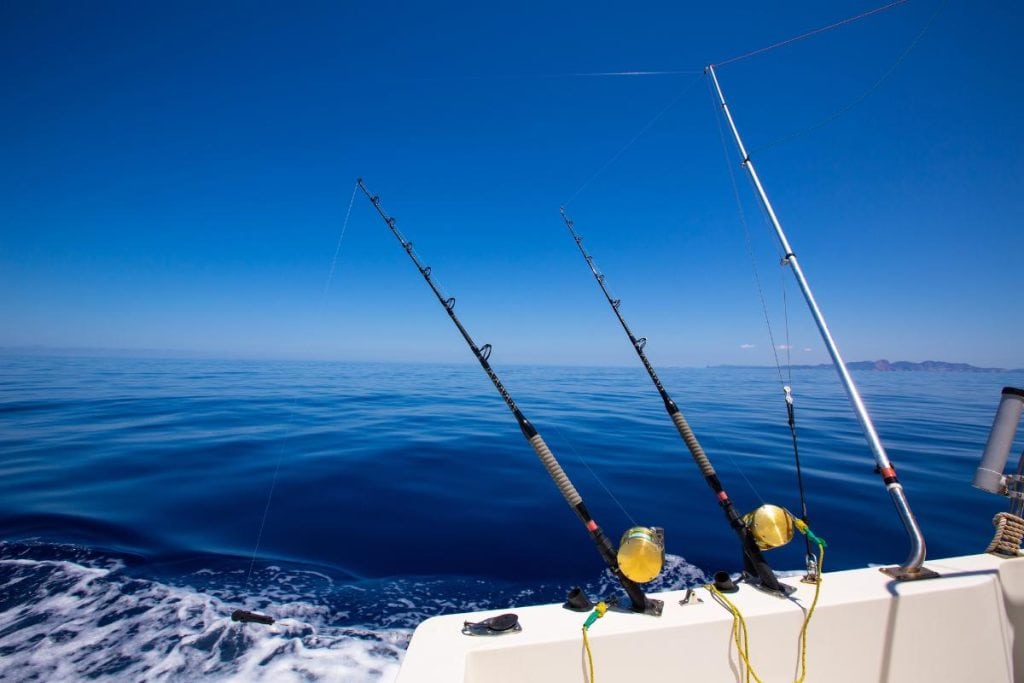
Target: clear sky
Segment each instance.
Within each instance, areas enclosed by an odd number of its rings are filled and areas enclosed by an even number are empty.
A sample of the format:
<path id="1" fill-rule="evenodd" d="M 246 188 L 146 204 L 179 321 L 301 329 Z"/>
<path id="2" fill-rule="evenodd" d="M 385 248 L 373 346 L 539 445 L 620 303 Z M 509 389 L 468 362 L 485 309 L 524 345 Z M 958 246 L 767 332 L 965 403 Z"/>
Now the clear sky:
<path id="1" fill-rule="evenodd" d="M 494 344 L 494 363 L 631 364 L 633 354 L 559 218 L 564 203 L 655 364 L 773 363 L 767 331 L 703 67 L 873 8 L 877 1 L 800 2 L 680 3 L 6 2 L 0 12 L 0 346 L 154 349 L 228 356 L 469 362 L 469 353 L 399 246 L 362 196 L 357 195 L 329 287 L 328 276 L 356 177 L 363 177 L 457 303 L 457 311 L 479 344 Z M 914 0 L 868 19 L 721 68 L 718 75 L 755 162 L 846 359 L 944 360 L 1005 367 L 1024 367 L 1024 318 L 1020 299 L 1023 63 L 1018 48 L 1024 12 L 1016 3 L 948 1 Z M 727 143 L 777 344 L 790 340 L 794 363 L 828 360 L 790 273 L 777 267 L 778 253 L 731 142 Z M 658 76 L 577 75 L 621 71 L 670 71 Z M 898 60 L 935 15 L 934 21 L 902 62 Z M 853 103 L 827 126 L 813 127 Z"/>

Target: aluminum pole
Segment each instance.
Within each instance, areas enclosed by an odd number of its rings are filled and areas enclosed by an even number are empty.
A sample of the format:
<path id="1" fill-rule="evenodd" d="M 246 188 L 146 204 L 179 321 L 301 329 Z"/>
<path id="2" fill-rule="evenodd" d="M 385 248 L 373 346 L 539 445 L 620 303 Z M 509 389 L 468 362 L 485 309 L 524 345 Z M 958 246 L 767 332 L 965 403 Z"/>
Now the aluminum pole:
<path id="1" fill-rule="evenodd" d="M 911 510 L 904 490 L 888 457 L 853 379 L 849 372 L 806 279 L 796 256 L 785 234 L 743 143 L 720 86 L 713 65 L 709 65 L 706 71 L 711 77 L 722 109 L 734 136 L 742 158 L 742 164 L 749 174 L 785 253 L 783 263 L 790 266 L 813 317 L 862 428 L 877 464 L 877 471 L 881 476 L 910 538 L 911 546 L 910 554 L 904 563 L 898 567 L 883 571 L 897 578 L 906 579 L 933 576 L 933 572 L 922 567 L 926 554 L 926 547 L 923 535 Z"/>

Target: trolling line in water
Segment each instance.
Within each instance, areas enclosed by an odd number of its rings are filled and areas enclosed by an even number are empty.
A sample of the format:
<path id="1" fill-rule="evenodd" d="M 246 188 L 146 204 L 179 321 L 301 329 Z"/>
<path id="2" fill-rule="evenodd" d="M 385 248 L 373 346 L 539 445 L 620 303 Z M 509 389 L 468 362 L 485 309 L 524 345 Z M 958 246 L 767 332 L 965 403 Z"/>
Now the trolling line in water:
<path id="1" fill-rule="evenodd" d="M 746 524 L 742 520 L 721 482 L 707 455 L 677 404 L 672 400 L 644 351 L 647 341 L 645 337 L 636 338 L 621 312 L 621 300 L 613 298 L 606 284 L 604 275 L 597 267 L 594 260 L 585 248 L 581 237 L 563 208 L 561 214 L 564 222 L 605 297 L 663 401 L 665 408 L 709 487 L 715 494 L 731 528 L 735 531 L 740 541 L 743 553 L 745 570 L 751 580 L 759 583 L 761 588 L 776 593 L 785 594 L 785 587 L 779 583 L 756 543 Z"/>
<path id="2" fill-rule="evenodd" d="M 254 571 L 256 562 L 262 542 L 265 529 L 269 517 L 270 509 L 278 481 L 285 453 L 285 447 L 291 435 L 291 424 L 289 420 L 288 430 L 281 440 L 274 471 L 268 493 L 246 575 L 246 584 L 250 581 Z M 354 185 L 339 237 L 336 245 L 323 293 L 325 298 L 332 283 L 343 240 L 345 236 L 357 192 L 358 186 Z M 296 399 L 293 398 L 290 406 L 293 416 Z"/>
<path id="3" fill-rule="evenodd" d="M 357 179 L 357 184 L 406 252 L 465 341 L 517 421 L 522 433 L 533 449 L 565 500 L 584 525 L 597 549 L 630 598 L 632 611 L 660 615 L 662 602 L 647 597 L 640 586 L 625 575 L 621 569 L 614 549 L 611 542 L 593 518 L 576 489 L 536 429 L 523 414 L 506 389 L 489 363 L 492 348 L 490 344 L 478 346 L 455 313 L 455 298 L 443 295 L 432 277 L 431 268 L 423 265 L 415 253 L 412 243 L 405 238 L 396 226 L 396 220 L 385 212 L 378 196 L 371 194 L 361 179 Z"/>

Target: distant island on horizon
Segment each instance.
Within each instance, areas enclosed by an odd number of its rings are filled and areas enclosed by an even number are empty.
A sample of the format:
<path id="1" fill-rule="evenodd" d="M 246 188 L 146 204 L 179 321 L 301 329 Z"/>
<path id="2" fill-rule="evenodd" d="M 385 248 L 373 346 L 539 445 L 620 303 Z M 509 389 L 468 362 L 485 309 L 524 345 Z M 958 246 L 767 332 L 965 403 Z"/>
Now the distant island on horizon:
<path id="1" fill-rule="evenodd" d="M 0 358 L 22 356 L 37 357 L 165 359 L 241 361 L 250 362 L 273 361 L 364 363 L 387 363 L 393 360 L 369 358 L 336 358 L 251 352 L 234 354 L 221 352 L 179 349 L 125 348 L 95 347 L 61 347 L 40 345 L 26 346 L 0 346 Z M 900 361 L 881 360 L 848 362 L 847 367 L 852 370 L 882 372 L 949 372 L 972 373 L 1024 373 L 1024 368 L 1009 368 L 979 367 L 970 364 L 928 360 L 922 362 Z M 762 369 L 775 367 L 767 364 L 732 364 L 678 365 L 667 363 L 666 367 L 701 369 Z M 557 362 L 524 363 L 515 361 L 510 365 L 542 365 L 584 367 L 634 367 L 633 363 L 593 364 Z M 439 365 L 476 365 L 471 358 L 457 360 L 443 360 L 401 361 L 405 364 Z M 832 363 L 815 364 L 795 364 L 787 367 L 800 370 L 832 369 Z"/>
<path id="2" fill-rule="evenodd" d="M 855 361 L 846 363 L 847 369 L 883 372 L 955 372 L 988 373 L 1024 372 L 1024 369 L 1014 369 L 983 367 L 974 366 L 966 363 L 955 363 L 927 360 L 922 362 L 900 361 L 891 362 L 885 359 L 871 361 Z M 831 363 L 810 365 L 796 365 L 788 366 L 794 369 L 820 369 L 833 367 Z M 739 365 L 714 365 L 707 367 L 724 368 L 758 368 L 767 366 Z"/>

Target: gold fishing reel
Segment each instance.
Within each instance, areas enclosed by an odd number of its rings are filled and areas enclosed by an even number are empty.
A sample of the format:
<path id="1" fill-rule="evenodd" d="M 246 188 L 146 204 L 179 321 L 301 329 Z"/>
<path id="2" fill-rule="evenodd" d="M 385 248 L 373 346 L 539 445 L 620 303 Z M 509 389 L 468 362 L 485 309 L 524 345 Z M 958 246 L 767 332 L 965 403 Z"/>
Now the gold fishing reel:
<path id="1" fill-rule="evenodd" d="M 661 573 L 664 563 L 665 554 L 664 545 L 664 530 L 659 527 L 646 527 L 638 526 L 628 529 L 622 536 L 617 555 L 618 565 L 624 576 L 637 583 L 646 583 L 653 580 Z"/>
<path id="2" fill-rule="evenodd" d="M 765 504 L 744 516 L 742 520 L 750 531 L 756 543 L 761 550 L 768 550 L 783 546 L 790 542 L 794 535 L 794 521 L 792 515 L 788 510 L 775 505 Z"/>

